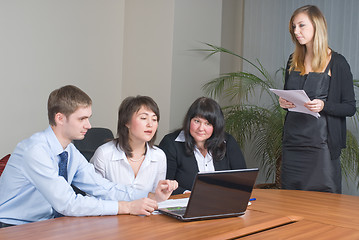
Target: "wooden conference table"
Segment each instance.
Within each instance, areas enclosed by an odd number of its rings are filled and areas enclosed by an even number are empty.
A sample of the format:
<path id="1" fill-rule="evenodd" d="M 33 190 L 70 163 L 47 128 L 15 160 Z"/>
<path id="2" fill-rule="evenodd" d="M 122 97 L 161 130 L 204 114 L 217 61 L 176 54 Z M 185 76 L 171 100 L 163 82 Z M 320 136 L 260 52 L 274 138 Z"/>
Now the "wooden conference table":
<path id="1" fill-rule="evenodd" d="M 193 239 L 232 239 L 240 237 L 244 239 L 359 239 L 359 197 L 355 196 L 325 193 L 287 190 L 261 189 L 253 189 L 252 198 L 256 198 L 243 216 L 220 219 L 186 222 L 182 222 L 164 215 L 154 215 L 147 217 L 125 215 L 117 216 L 87 217 L 65 217 L 0 229 L 0 240 L 5 239 L 60 239 L 64 240 L 81 239 Z"/>

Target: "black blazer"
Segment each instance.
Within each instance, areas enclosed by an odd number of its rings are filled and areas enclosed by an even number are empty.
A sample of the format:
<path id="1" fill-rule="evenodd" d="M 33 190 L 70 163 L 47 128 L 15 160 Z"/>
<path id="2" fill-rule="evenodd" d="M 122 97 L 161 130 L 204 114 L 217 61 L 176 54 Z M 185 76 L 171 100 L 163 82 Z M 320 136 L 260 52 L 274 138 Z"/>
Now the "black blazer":
<path id="1" fill-rule="evenodd" d="M 186 153 L 185 146 L 185 142 L 176 142 L 175 140 L 181 131 L 179 130 L 165 136 L 160 143 L 159 146 L 165 153 L 167 158 L 167 174 L 165 178 L 178 181 L 179 187 L 172 194 L 182 194 L 186 190 L 191 190 L 194 179 L 199 170 L 194 154 L 188 155 Z M 243 169 L 247 167 L 242 153 L 239 146 L 233 136 L 227 133 L 226 133 L 225 137 L 226 141 L 226 152 L 225 156 L 222 160 L 218 161 L 214 161 L 214 166 L 215 170 Z"/>

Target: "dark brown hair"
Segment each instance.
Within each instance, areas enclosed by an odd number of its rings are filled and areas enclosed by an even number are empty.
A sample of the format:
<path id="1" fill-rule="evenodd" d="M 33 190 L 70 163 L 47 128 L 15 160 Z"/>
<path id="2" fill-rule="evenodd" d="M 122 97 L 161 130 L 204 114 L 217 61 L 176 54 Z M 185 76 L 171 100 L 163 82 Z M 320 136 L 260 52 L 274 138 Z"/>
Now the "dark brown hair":
<path id="1" fill-rule="evenodd" d="M 132 150 L 129 143 L 129 131 L 127 125 L 131 120 L 133 114 L 139 111 L 142 106 L 149 109 L 155 113 L 157 117 L 157 121 L 161 120 L 160 119 L 160 115 L 158 106 L 154 100 L 150 97 L 146 96 L 138 96 L 134 97 L 128 97 L 124 99 L 119 108 L 118 115 L 117 133 L 117 137 L 114 141 L 116 142 L 116 146 L 123 150 L 127 156 L 132 157 Z M 153 137 L 148 143 L 150 147 L 153 147 L 156 138 L 157 130 Z"/>

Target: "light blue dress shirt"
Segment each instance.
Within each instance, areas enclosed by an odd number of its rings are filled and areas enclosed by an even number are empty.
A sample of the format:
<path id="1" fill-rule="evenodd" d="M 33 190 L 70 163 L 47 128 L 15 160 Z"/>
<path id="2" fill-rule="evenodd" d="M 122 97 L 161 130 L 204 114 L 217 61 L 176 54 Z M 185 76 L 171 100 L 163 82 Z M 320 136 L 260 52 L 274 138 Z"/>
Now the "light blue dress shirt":
<path id="1" fill-rule="evenodd" d="M 115 215 L 118 213 L 118 201 L 128 201 L 142 198 L 147 196 L 148 192 L 133 189 L 113 183 L 104 178 L 95 172 L 94 168 L 76 148 L 71 142 L 65 150 L 69 153 L 68 170 L 68 182 L 62 177 L 58 175 L 58 163 L 60 159 L 59 154 L 64 151 L 60 143 L 56 137 L 50 125 L 45 131 L 34 134 L 29 138 L 19 143 L 12 154 L 0 179 L 0 221 L 4 223 L 16 225 L 53 218 L 54 214 L 54 209 L 58 212 L 66 216 L 82 216 Z M 69 183 L 71 183 L 92 196 L 76 195 Z"/>

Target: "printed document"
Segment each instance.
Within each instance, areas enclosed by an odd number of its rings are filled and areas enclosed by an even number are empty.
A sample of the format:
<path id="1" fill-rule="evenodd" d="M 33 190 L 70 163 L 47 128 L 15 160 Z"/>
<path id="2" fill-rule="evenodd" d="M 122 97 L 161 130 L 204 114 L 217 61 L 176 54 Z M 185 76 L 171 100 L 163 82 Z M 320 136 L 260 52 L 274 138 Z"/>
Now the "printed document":
<path id="1" fill-rule="evenodd" d="M 186 207 L 188 203 L 189 199 L 188 196 L 187 198 L 173 199 L 169 199 L 165 201 L 161 202 L 158 203 L 158 208 L 169 208 Z M 155 215 L 159 214 L 159 211 L 156 210 L 151 214 Z"/>
<path id="2" fill-rule="evenodd" d="M 179 207 L 186 207 L 188 203 L 189 198 L 182 198 L 180 199 L 169 199 L 163 202 L 159 202 L 158 204 L 158 208 L 162 208 Z"/>
<path id="3" fill-rule="evenodd" d="M 304 103 L 311 101 L 304 90 L 288 90 L 270 89 L 272 92 L 286 100 L 291 102 L 296 106 L 293 108 L 288 108 L 288 111 L 300 112 L 302 113 L 309 114 L 319 119 L 320 115 L 320 114 L 311 111 L 304 106 Z"/>

